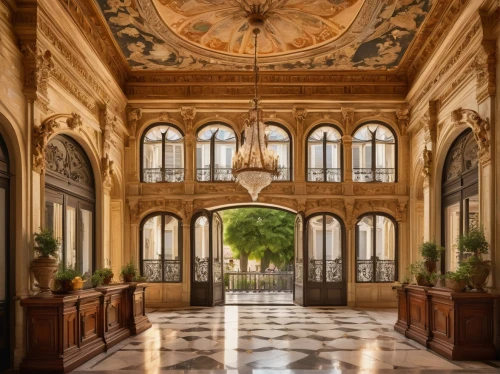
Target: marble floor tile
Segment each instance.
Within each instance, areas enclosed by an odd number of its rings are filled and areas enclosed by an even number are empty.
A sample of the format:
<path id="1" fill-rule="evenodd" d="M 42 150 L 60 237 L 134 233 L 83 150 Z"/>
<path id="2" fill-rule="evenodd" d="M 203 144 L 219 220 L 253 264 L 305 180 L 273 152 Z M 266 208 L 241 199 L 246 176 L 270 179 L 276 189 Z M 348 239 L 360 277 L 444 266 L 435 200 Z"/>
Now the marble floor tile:
<path id="1" fill-rule="evenodd" d="M 120 373 L 129 374 L 350 374 L 369 373 L 414 374 L 477 373 L 500 372 L 500 362 L 450 362 L 393 330 L 397 312 L 393 309 L 371 310 L 326 307 L 306 308 L 295 306 L 276 306 L 244 305 L 207 308 L 190 308 L 183 310 L 171 310 L 151 309 L 148 316 L 154 325 L 151 329 L 137 336 L 130 337 L 108 351 L 90 360 L 74 372 L 80 374 L 91 372 L 98 374 Z"/>

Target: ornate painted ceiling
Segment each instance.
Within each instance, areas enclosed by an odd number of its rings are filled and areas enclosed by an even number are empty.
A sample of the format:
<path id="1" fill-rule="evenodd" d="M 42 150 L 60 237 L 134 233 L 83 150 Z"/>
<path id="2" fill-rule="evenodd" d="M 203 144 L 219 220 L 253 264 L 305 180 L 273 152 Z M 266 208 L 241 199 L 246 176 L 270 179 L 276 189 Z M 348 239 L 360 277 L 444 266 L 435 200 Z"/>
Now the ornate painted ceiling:
<path id="1" fill-rule="evenodd" d="M 288 71 L 299 70 L 393 70 L 397 68 L 429 12 L 433 0 L 96 0 L 113 36 L 133 71 L 150 71 L 251 70 L 253 61 L 254 45 L 252 30 L 248 15 L 253 7 L 259 5 L 264 8 L 266 21 L 259 38 L 259 65 L 262 70 Z"/>

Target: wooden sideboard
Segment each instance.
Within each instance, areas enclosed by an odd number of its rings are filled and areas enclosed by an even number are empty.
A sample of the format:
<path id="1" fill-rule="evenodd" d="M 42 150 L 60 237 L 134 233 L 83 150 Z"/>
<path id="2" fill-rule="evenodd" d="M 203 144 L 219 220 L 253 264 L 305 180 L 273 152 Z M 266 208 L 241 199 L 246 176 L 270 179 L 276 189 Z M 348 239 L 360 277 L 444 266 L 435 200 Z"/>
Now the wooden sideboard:
<path id="1" fill-rule="evenodd" d="M 393 288 L 397 291 L 398 301 L 398 319 L 394 327 L 395 330 L 451 360 L 492 360 L 496 357 L 494 329 L 494 305 L 498 296 L 487 293 L 471 292 L 454 292 L 445 288 L 400 285 Z"/>
<path id="2" fill-rule="evenodd" d="M 21 364 L 20 369 L 22 373 L 48 372 L 53 373 L 67 373 L 131 335 L 137 334 L 151 327 L 150 323 L 145 313 L 145 293 L 146 283 L 129 283 L 104 286 L 93 289 L 72 292 L 64 295 L 35 296 L 21 300 L 21 306 L 25 309 L 27 350 L 25 358 Z"/>

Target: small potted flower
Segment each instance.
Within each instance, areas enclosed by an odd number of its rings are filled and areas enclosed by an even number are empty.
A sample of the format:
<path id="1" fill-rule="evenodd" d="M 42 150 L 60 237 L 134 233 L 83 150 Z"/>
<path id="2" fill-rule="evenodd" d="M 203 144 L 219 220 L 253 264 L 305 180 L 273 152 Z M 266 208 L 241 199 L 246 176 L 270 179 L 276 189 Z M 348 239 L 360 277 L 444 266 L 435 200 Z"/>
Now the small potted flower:
<path id="1" fill-rule="evenodd" d="M 420 260 L 410 264 L 409 269 L 410 274 L 414 275 L 417 283 L 418 285 L 423 286 L 431 287 L 433 286 L 432 281 L 433 280 L 432 273 L 429 272 L 426 267 L 424 263 L 424 261 Z"/>
<path id="2" fill-rule="evenodd" d="M 420 244 L 419 248 L 419 252 L 425 261 L 424 264 L 427 270 L 431 273 L 436 273 L 436 262 L 439 260 L 444 249 L 435 242 L 427 241 Z"/>
<path id="3" fill-rule="evenodd" d="M 479 292 L 484 292 L 483 286 L 485 283 L 491 271 L 491 262 L 488 260 L 483 260 L 482 255 L 488 254 L 489 244 L 487 241 L 482 227 L 471 227 L 467 232 L 459 236 L 457 244 L 462 258 L 464 252 L 470 255 L 466 261 L 466 263 L 470 265 L 470 281 L 474 287 Z"/>
<path id="4" fill-rule="evenodd" d="M 45 228 L 34 234 L 34 240 L 35 244 L 34 249 L 38 257 L 33 260 L 31 269 L 40 289 L 41 293 L 50 292 L 50 283 L 53 278 L 58 268 L 58 264 L 57 260 L 60 241 L 54 237 L 52 230 Z"/>
<path id="5" fill-rule="evenodd" d="M 54 278 L 54 285 L 52 291 L 54 293 L 68 293 L 71 291 L 75 290 L 75 284 L 77 289 L 82 289 L 84 281 L 82 275 L 76 270 L 69 267 L 65 269 L 59 269 L 56 274 Z"/>
<path id="6" fill-rule="evenodd" d="M 137 273 L 134 262 L 131 259 L 131 261 L 122 267 L 120 275 L 124 282 L 132 282 Z"/>

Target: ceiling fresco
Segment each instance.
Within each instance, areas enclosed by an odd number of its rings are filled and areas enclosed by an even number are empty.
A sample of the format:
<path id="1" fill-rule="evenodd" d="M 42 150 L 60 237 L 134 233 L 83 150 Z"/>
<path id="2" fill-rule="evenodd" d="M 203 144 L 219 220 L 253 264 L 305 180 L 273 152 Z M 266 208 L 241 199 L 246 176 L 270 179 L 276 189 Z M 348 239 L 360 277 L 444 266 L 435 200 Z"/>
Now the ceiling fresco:
<path id="1" fill-rule="evenodd" d="M 119 47 L 134 71 L 252 70 L 254 46 L 252 29 L 247 17 L 252 4 L 266 4 L 265 23 L 259 38 L 259 65 L 262 70 L 290 71 L 299 70 L 392 70 L 396 69 L 430 10 L 433 0 L 95 0 Z"/>

